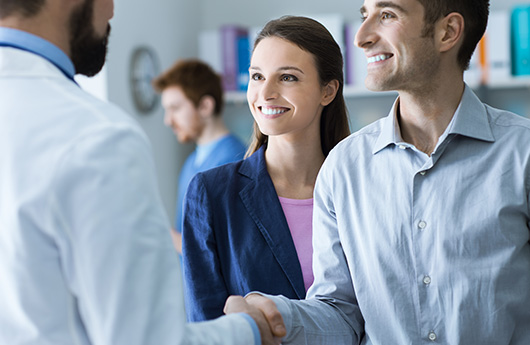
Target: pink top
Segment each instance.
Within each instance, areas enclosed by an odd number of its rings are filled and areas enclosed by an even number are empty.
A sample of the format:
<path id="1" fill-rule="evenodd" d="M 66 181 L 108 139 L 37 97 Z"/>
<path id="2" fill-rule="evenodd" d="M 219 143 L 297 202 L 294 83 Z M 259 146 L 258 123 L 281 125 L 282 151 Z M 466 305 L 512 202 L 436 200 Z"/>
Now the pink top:
<path id="1" fill-rule="evenodd" d="M 294 243 L 302 271 L 305 288 L 306 292 L 313 282 L 314 278 L 312 268 L 312 225 L 313 199 L 291 199 L 279 197 L 280 202 L 284 212 Z"/>

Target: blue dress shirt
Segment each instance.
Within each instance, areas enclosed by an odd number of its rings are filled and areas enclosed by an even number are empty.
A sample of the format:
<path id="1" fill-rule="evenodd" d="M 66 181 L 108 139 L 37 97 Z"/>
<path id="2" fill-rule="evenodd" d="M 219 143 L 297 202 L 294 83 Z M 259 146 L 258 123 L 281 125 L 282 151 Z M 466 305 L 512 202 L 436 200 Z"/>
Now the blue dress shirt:
<path id="1" fill-rule="evenodd" d="M 315 189 L 313 238 L 315 282 L 308 292 L 308 301 L 292 301 L 279 297 L 274 298 L 282 313 L 289 332 L 284 343 L 333 344 L 452 344 L 529 345 L 530 339 L 530 119 L 483 105 L 468 87 L 451 122 L 431 155 L 427 155 L 402 140 L 394 106 L 389 116 L 368 126 L 341 142 L 329 155 L 320 172 Z"/>
<path id="2" fill-rule="evenodd" d="M 246 149 L 245 145 L 234 135 L 230 134 L 212 143 L 207 145 L 207 147 L 198 147 L 186 160 L 180 173 L 179 177 L 177 201 L 175 216 L 175 230 L 181 233 L 182 225 L 182 217 L 184 198 L 189 184 L 192 178 L 198 173 L 207 170 L 229 163 L 243 159 Z M 205 153 L 201 154 L 203 150 Z"/>

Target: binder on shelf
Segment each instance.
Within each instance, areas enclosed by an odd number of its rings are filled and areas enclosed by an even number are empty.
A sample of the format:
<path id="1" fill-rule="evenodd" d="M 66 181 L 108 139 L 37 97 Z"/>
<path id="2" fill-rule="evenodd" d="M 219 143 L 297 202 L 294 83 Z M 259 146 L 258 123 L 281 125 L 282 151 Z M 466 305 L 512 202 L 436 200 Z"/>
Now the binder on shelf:
<path id="1" fill-rule="evenodd" d="M 530 75 L 530 5 L 526 5 L 522 6 L 514 7 L 512 14 L 512 25 L 511 29 L 512 39 L 512 74 L 515 76 L 526 75 Z"/>
<path id="2" fill-rule="evenodd" d="M 367 66 L 366 57 L 363 50 L 355 45 L 355 36 L 362 23 L 359 21 L 355 21 L 350 23 L 345 24 L 344 32 L 345 34 L 345 52 L 344 56 L 346 77 L 346 84 L 350 86 L 364 88 L 364 84 L 367 74 Z"/>
<path id="3" fill-rule="evenodd" d="M 319 14 L 307 15 L 305 16 L 315 20 L 322 24 L 330 33 L 339 46 L 345 63 L 346 48 L 345 45 L 345 34 L 344 30 L 345 26 L 345 21 L 343 15 L 338 13 L 331 13 L 329 14 Z M 346 73 L 344 70 L 344 76 L 346 80 Z"/>
<path id="4" fill-rule="evenodd" d="M 237 90 L 242 91 L 246 91 L 248 87 L 249 78 L 250 56 L 251 48 L 249 39 L 249 35 L 238 37 L 237 46 L 238 57 L 237 61 L 238 65 L 237 86 Z"/>
<path id="5" fill-rule="evenodd" d="M 494 83 L 505 82 L 511 79 L 511 60 L 510 37 L 510 15 L 509 11 L 503 10 L 492 11 L 489 18 L 488 25 L 485 35 L 485 49 L 484 81 L 486 83 Z"/>
<path id="6" fill-rule="evenodd" d="M 238 43 L 241 38 L 246 38 L 248 43 L 248 33 L 247 29 L 234 25 L 225 25 L 220 28 L 221 34 L 222 54 L 223 74 L 222 72 L 223 80 L 223 86 L 226 91 L 233 91 L 238 90 L 239 62 L 239 58 Z M 246 65 L 247 61 L 244 62 Z"/>
<path id="7" fill-rule="evenodd" d="M 311 18 L 317 21 L 323 25 L 330 33 L 333 37 L 341 49 L 341 51 L 344 55 L 344 28 L 345 22 L 343 16 L 340 14 L 317 14 L 315 15 L 307 15 L 307 17 Z"/>

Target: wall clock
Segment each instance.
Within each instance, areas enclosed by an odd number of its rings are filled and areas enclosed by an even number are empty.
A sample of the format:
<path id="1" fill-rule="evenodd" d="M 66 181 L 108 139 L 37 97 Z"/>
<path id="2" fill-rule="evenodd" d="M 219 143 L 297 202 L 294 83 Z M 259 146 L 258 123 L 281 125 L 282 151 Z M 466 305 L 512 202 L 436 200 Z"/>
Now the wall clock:
<path id="1" fill-rule="evenodd" d="M 159 96 L 152 86 L 152 80 L 159 75 L 159 66 L 157 57 L 154 51 L 150 48 L 143 46 L 135 49 L 132 54 L 130 64 L 129 74 L 130 78 L 130 84 L 132 97 L 136 108 L 141 114 L 147 114 L 153 111 L 159 102 Z"/>

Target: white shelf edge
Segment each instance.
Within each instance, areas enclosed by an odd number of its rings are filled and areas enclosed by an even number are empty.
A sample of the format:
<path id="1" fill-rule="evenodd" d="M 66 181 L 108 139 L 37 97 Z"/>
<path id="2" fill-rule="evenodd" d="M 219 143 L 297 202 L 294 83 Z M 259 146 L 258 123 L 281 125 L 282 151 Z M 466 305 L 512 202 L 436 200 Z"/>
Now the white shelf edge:
<path id="1" fill-rule="evenodd" d="M 345 99 L 352 98 L 377 97 L 388 96 L 396 96 L 397 92 L 390 91 L 386 92 L 376 92 L 368 90 L 363 87 L 358 87 L 349 85 L 345 85 L 343 92 Z M 229 91 L 225 93 L 225 101 L 229 104 L 241 104 L 247 102 L 246 92 L 242 91 Z"/>
<path id="2" fill-rule="evenodd" d="M 346 99 L 351 98 L 361 98 L 376 97 L 393 96 L 397 96 L 397 92 L 393 91 L 383 91 L 381 92 L 371 91 L 367 89 L 363 86 L 359 86 L 345 85 L 343 92 L 343 94 Z"/>
<path id="3" fill-rule="evenodd" d="M 514 77 L 505 79 L 503 80 L 493 81 L 485 85 L 487 88 L 494 89 L 501 89 L 522 88 L 526 88 L 524 87 L 530 88 L 530 76 L 517 76 L 519 77 Z"/>
<path id="4" fill-rule="evenodd" d="M 233 104 L 238 104 L 247 103 L 247 96 L 245 91 L 229 91 L 224 94 L 225 102 Z"/>
<path id="5" fill-rule="evenodd" d="M 358 98 L 385 97 L 383 96 L 397 96 L 397 92 L 393 91 L 376 92 L 368 90 L 364 87 L 348 85 L 345 85 L 343 92 L 345 99 Z M 518 77 L 513 77 L 508 79 L 493 81 L 483 86 L 492 90 L 497 90 L 517 88 L 530 88 L 530 76 L 522 76 Z M 242 91 L 229 91 L 225 93 L 225 101 L 229 104 L 246 104 L 247 102 L 246 92 Z M 477 89 L 480 85 L 469 84 L 473 89 Z"/>

